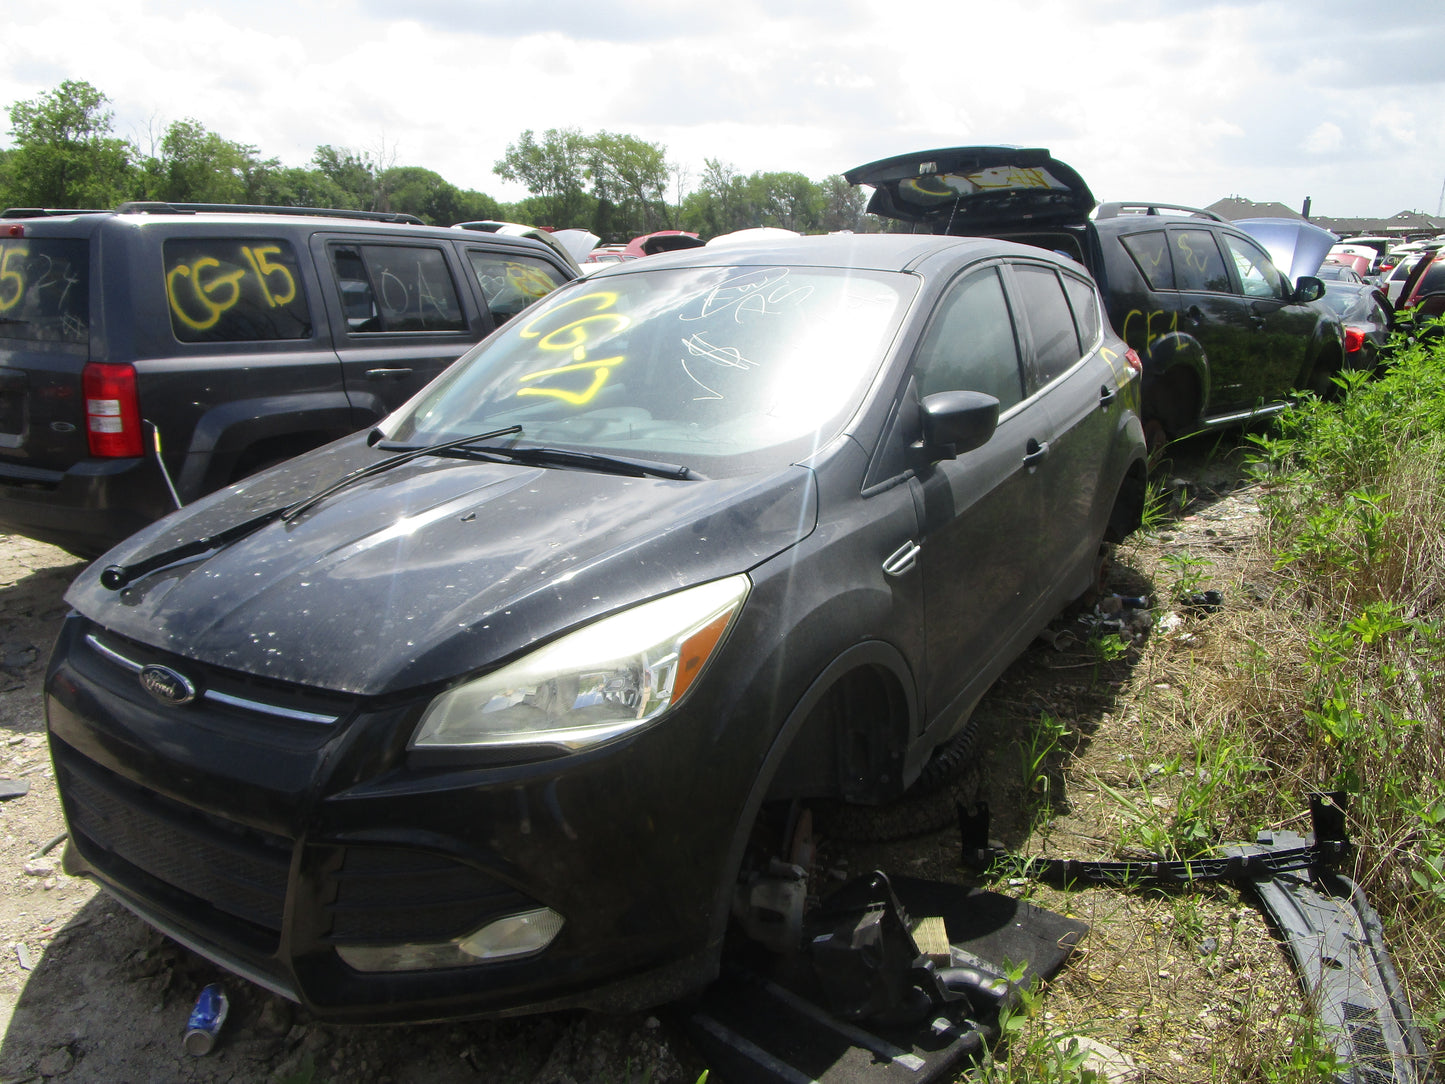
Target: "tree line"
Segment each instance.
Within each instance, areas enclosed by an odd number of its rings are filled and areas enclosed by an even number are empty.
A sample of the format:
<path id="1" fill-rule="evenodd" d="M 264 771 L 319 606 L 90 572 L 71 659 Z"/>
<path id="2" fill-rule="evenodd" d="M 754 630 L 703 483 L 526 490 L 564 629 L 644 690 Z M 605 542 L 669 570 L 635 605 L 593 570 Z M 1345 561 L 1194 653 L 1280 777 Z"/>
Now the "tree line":
<path id="1" fill-rule="evenodd" d="M 436 225 L 491 218 L 559 228 L 584 228 L 611 242 L 662 229 L 684 229 L 709 237 L 749 227 L 774 226 L 806 233 L 875 229 L 863 213 L 866 195 L 836 174 L 818 183 L 792 171 L 744 174 L 718 159 L 708 159 L 695 185 L 685 169 L 667 161 L 666 148 L 631 135 L 566 128 L 522 132 L 492 169 L 497 177 L 526 186 L 528 197 L 505 204 L 481 192 L 456 187 L 430 168 L 395 164 L 395 152 L 320 145 L 305 167 L 286 166 L 254 146 L 228 140 L 190 117 L 148 132 L 145 147 L 116 134 L 109 98 L 86 81 L 67 80 L 51 91 L 9 106 L 11 148 L 0 152 L 0 206 L 96 209 L 133 201 L 296 206 L 406 213 Z"/>

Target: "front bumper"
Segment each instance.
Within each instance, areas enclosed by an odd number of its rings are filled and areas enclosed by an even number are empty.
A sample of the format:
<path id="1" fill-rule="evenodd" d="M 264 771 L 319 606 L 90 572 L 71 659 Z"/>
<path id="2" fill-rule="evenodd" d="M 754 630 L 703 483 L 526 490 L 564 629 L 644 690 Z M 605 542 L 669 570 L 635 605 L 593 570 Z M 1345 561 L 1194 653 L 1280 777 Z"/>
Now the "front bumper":
<path id="1" fill-rule="evenodd" d="M 528 764 L 416 766 L 404 750 L 418 707 L 306 700 L 302 719 L 205 699 L 179 709 L 159 705 L 92 640 L 138 661 L 186 667 L 202 687 L 254 705 L 281 705 L 291 690 L 267 688 L 114 638 L 74 615 L 64 625 L 47 679 L 47 715 L 57 781 L 71 834 L 70 868 L 94 876 L 141 917 L 200 953 L 327 1019 L 352 1022 L 396 1022 L 521 1013 L 574 1006 L 627 1009 L 659 1003 L 705 985 L 715 975 L 721 930 L 714 906 L 746 792 L 726 752 L 699 746 L 719 729 L 679 716 L 595 752 Z M 538 955 L 426 971 L 362 972 L 346 966 L 336 946 L 428 942 L 463 936 L 492 919 L 547 906 L 566 919 L 556 939 Z"/>

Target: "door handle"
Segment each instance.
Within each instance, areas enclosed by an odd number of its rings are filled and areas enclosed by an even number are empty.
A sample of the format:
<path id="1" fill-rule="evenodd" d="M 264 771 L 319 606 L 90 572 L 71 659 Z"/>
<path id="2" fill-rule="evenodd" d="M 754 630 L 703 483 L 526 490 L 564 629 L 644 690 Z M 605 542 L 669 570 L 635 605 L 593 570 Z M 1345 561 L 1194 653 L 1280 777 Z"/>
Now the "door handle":
<path id="1" fill-rule="evenodd" d="M 1264 317 L 1256 315 L 1252 315 L 1251 318 L 1251 322 L 1257 330 L 1263 330 L 1266 325 L 1266 321 Z"/>
<path id="2" fill-rule="evenodd" d="M 921 546 L 911 539 L 883 561 L 882 567 L 885 574 L 891 577 L 897 577 L 914 567 L 918 555 L 921 551 Z"/>
<path id="3" fill-rule="evenodd" d="M 1101 409 L 1107 411 L 1117 397 L 1117 390 L 1105 386 L 1101 386 L 1100 397 L 1100 403 Z"/>
<path id="4" fill-rule="evenodd" d="M 368 380 L 400 380 L 412 375 L 414 370 L 410 368 L 379 368 L 367 370 L 365 375 Z"/>
<path id="5" fill-rule="evenodd" d="M 1031 469 L 1035 467 L 1049 454 L 1050 448 L 1049 442 L 1040 442 L 1033 438 L 1030 438 L 1026 447 L 1026 453 L 1023 459 L 1024 465 Z"/>
<path id="6" fill-rule="evenodd" d="M 1202 324 L 1204 317 L 1202 310 L 1196 305 L 1192 305 L 1187 309 L 1185 314 L 1188 321 L 1195 326 Z"/>

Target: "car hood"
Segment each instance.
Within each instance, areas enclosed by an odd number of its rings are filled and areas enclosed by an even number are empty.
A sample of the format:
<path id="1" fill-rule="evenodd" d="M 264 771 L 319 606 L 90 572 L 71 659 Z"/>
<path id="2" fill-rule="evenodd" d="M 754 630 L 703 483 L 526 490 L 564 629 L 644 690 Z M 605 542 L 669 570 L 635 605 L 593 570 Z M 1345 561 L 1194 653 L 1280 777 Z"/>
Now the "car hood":
<path id="1" fill-rule="evenodd" d="M 1096 203 L 1093 195 L 1078 173 L 1044 149 L 992 146 L 939 149 L 905 154 L 853 168 L 843 175 L 849 183 L 875 188 L 866 211 L 884 217 L 927 224 L 934 233 L 979 235 L 1021 227 L 1083 225 Z"/>
<path id="2" fill-rule="evenodd" d="M 1285 272 L 1292 282 L 1297 282 L 1301 276 L 1312 276 L 1318 271 L 1331 247 L 1338 239 L 1334 233 L 1306 221 L 1283 218 L 1236 219 L 1232 224 L 1255 238 L 1266 250 L 1276 268 Z"/>
<path id="3" fill-rule="evenodd" d="M 361 695 L 378 695 L 439 682 L 491 665 L 573 626 L 680 588 L 747 570 L 807 537 L 817 522 L 813 472 L 800 466 L 736 479 L 677 481 L 435 458 L 415 461 L 346 488 L 289 523 L 273 522 L 231 545 L 157 571 L 116 593 L 100 585 L 100 572 L 243 522 L 261 511 L 303 497 L 365 460 L 359 440 L 349 440 L 204 499 L 131 538 L 81 574 L 65 597 L 74 609 L 117 634 L 211 665 L 281 681 Z"/>

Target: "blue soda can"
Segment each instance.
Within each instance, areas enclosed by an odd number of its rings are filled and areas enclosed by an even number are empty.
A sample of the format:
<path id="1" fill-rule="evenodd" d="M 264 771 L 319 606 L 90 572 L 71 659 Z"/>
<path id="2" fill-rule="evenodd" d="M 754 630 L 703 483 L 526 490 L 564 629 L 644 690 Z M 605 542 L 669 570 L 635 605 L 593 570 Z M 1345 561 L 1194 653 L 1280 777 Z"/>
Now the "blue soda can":
<path id="1" fill-rule="evenodd" d="M 202 990 L 189 1017 L 183 1043 L 187 1052 L 194 1056 L 203 1056 L 211 1051 L 228 1012 L 228 1000 L 219 984 L 209 984 Z"/>

